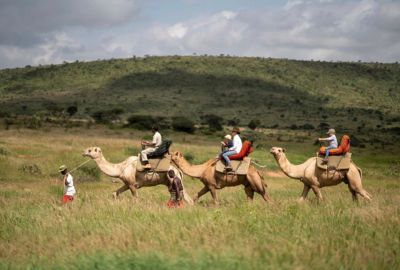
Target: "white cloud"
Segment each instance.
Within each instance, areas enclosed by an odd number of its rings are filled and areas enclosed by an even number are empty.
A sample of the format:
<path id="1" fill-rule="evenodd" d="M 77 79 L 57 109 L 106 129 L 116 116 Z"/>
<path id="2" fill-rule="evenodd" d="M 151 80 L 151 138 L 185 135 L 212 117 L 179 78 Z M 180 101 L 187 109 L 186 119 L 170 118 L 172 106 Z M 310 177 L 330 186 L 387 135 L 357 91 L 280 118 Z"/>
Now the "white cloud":
<path id="1" fill-rule="evenodd" d="M 183 25 L 182 23 L 178 23 L 168 28 L 167 31 L 172 38 L 176 38 L 180 39 L 184 37 L 187 32 L 188 28 Z"/>

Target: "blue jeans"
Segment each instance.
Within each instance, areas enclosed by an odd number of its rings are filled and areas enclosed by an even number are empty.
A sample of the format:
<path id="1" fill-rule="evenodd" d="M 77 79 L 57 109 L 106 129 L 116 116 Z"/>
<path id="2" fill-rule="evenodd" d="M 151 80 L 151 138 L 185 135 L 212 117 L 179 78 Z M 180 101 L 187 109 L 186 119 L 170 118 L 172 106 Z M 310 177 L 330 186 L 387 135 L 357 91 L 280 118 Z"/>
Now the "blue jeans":
<path id="1" fill-rule="evenodd" d="M 226 163 L 226 165 L 231 165 L 231 160 L 230 162 L 229 156 L 231 156 L 237 154 L 237 152 L 235 151 L 227 151 L 223 153 L 222 156 L 224 159 Z"/>
<path id="2" fill-rule="evenodd" d="M 337 148 L 333 146 L 329 146 L 325 148 L 325 153 L 326 151 L 325 155 L 325 159 L 327 159 L 329 155 L 329 151 L 330 149 L 334 149 Z"/>

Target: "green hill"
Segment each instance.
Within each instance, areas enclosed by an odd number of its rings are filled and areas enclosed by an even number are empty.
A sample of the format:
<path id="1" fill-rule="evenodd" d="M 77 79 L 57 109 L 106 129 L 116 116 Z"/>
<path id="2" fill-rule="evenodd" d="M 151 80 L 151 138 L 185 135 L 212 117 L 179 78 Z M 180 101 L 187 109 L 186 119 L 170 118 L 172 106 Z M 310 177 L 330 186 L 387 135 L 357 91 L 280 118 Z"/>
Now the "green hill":
<path id="1" fill-rule="evenodd" d="M 36 115 L 41 116 L 59 114 L 71 106 L 76 106 L 78 110 L 74 118 L 86 118 L 96 112 L 115 110 L 122 112 L 122 119 L 132 114 L 168 117 L 184 116 L 199 124 L 202 115 L 211 114 L 219 115 L 226 121 L 238 119 L 241 125 L 246 125 L 252 119 L 260 120 L 264 127 L 295 128 L 308 124 L 316 128 L 323 123 L 346 130 L 398 130 L 400 123 L 400 64 L 360 63 L 348 63 L 301 61 L 259 58 L 194 56 L 173 56 L 169 57 L 152 57 L 69 63 L 57 65 L 0 70 L 0 111 L 2 116 L 19 115 Z"/>

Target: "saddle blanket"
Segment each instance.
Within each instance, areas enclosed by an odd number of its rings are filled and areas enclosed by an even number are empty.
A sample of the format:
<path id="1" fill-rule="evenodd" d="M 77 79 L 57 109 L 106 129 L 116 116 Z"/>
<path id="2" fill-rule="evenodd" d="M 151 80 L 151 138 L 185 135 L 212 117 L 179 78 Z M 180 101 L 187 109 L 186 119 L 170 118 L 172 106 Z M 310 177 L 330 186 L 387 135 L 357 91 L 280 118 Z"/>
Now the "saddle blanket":
<path id="1" fill-rule="evenodd" d="M 322 164 L 323 160 L 323 158 L 319 157 L 317 157 L 317 167 L 324 170 L 332 170 L 330 169 L 339 170 L 347 170 L 350 168 L 351 160 L 351 153 L 349 152 L 344 155 L 338 156 L 328 156 L 328 163 L 326 164 Z"/>
<path id="2" fill-rule="evenodd" d="M 228 173 L 230 173 L 240 175 L 246 175 L 252 159 L 247 157 L 242 160 L 232 160 L 231 163 L 232 167 L 232 171 Z M 225 164 L 223 161 L 219 160 L 216 165 L 216 171 L 222 173 L 226 173 L 225 168 Z"/>
<path id="3" fill-rule="evenodd" d="M 160 158 L 148 159 L 149 163 L 150 165 L 151 163 L 151 169 L 146 169 L 149 170 L 150 170 L 158 172 L 165 172 L 169 170 L 171 162 L 171 155 L 165 155 L 164 157 Z M 137 163 L 136 170 L 139 171 L 145 171 L 144 165 L 140 162 L 140 156 L 139 154 L 139 159 Z"/>

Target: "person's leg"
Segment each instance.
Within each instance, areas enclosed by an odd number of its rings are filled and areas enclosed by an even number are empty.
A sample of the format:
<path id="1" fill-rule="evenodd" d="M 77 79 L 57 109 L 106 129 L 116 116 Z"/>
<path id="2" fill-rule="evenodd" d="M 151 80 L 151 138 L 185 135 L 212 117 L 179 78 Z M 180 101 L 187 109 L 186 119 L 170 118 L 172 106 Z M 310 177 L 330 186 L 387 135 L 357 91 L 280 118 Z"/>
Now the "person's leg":
<path id="1" fill-rule="evenodd" d="M 325 148 L 325 160 L 327 160 L 329 155 L 329 151 L 330 149 L 334 149 L 336 147 L 331 146 L 329 146 Z"/>
<path id="2" fill-rule="evenodd" d="M 143 164 L 145 164 L 145 168 L 151 168 L 151 165 L 149 164 L 147 155 L 155 151 L 155 148 L 148 148 L 142 151 L 141 152 L 141 156 Z"/>
<path id="3" fill-rule="evenodd" d="M 228 151 L 224 153 L 223 152 L 222 157 L 223 157 L 225 161 L 227 166 L 231 166 L 231 162 L 229 158 L 229 156 L 236 154 L 236 151 Z"/>

